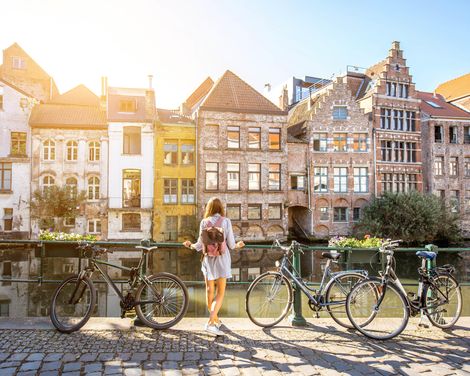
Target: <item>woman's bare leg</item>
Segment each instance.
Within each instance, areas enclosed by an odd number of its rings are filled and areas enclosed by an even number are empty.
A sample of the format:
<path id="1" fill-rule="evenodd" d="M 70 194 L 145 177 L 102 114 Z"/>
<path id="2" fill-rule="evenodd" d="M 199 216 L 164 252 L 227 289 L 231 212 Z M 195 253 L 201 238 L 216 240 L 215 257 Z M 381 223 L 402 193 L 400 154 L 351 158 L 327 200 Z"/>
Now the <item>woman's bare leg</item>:
<path id="1" fill-rule="evenodd" d="M 209 313 L 211 313 L 211 308 L 213 304 L 214 300 L 215 290 L 215 281 L 213 280 L 208 280 L 206 277 L 205 281 L 206 287 L 206 303 Z M 209 319 L 209 323 L 211 323 L 210 321 Z"/>
<path id="2" fill-rule="evenodd" d="M 216 297 L 212 304 L 210 312 L 210 316 L 209 323 L 211 324 L 215 322 L 218 322 L 218 313 L 222 305 L 225 293 L 226 285 L 226 278 L 221 278 L 217 279 L 217 290 Z"/>

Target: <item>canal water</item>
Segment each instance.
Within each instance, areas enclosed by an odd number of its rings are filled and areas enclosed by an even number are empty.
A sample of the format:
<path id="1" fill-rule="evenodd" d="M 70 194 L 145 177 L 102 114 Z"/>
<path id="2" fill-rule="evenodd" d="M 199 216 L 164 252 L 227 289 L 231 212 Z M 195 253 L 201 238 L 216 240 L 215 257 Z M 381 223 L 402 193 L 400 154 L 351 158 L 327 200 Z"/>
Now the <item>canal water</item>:
<path id="1" fill-rule="evenodd" d="M 51 297 L 59 282 L 68 276 L 79 271 L 87 261 L 78 258 L 75 250 L 62 247 L 47 249 L 43 258 L 35 246 L 0 244 L 0 316 L 13 317 L 48 316 Z M 282 257 L 282 252 L 269 248 L 263 249 L 244 249 L 232 253 L 232 278 L 229 282 L 225 301 L 220 315 L 226 317 L 246 317 L 245 306 L 246 291 L 252 280 L 262 273 L 276 269 L 274 262 Z M 208 315 L 205 303 L 205 290 L 201 271 L 199 254 L 191 250 L 179 248 L 162 248 L 150 256 L 148 262 L 148 273 L 169 272 L 174 273 L 184 280 L 189 290 L 190 301 L 187 317 L 200 317 Z M 456 267 L 456 277 L 463 285 L 463 315 L 470 316 L 470 252 L 451 253 L 441 249 L 438 256 L 438 265 L 451 264 Z M 416 291 L 418 276 L 419 259 L 412 253 L 396 253 L 397 273 L 407 290 Z M 372 275 L 378 275 L 381 265 L 376 254 L 362 251 L 354 251 L 347 264 L 343 257 L 338 264 L 334 264 L 334 271 L 350 269 L 365 269 Z M 301 274 L 303 279 L 314 287 L 320 282 L 326 261 L 321 257 L 321 251 L 306 251 L 301 260 Z M 95 316 L 119 317 L 121 313 L 117 296 L 101 279 L 95 278 L 98 291 L 98 302 Z M 140 255 L 135 249 L 121 246 L 113 248 L 114 253 L 107 255 L 107 261 L 114 264 L 130 267 L 137 265 Z M 107 273 L 114 279 L 123 281 L 117 285 L 126 292 L 128 274 L 118 269 L 106 267 Z M 304 317 L 311 317 L 317 315 L 309 307 L 307 300 L 304 296 L 302 306 Z M 328 315 L 322 311 L 320 317 Z"/>

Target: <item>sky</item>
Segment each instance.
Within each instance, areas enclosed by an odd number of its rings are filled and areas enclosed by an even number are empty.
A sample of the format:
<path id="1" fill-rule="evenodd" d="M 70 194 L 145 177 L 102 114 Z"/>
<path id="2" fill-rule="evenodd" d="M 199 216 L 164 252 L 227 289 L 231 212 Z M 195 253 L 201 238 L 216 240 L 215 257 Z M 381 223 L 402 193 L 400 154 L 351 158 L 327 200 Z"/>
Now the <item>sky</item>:
<path id="1" fill-rule="evenodd" d="M 14 0 L 3 4 L 0 26 L 0 48 L 4 49 L 16 42 L 55 79 L 61 94 L 81 83 L 100 95 L 100 78 L 107 75 L 110 86 L 135 87 L 148 87 L 148 74 L 154 75 L 153 83 L 156 93 L 157 106 L 161 108 L 176 108 L 209 75 L 215 80 L 228 68 L 261 92 L 268 82 L 274 87 L 293 76 L 301 78 L 307 75 L 327 78 L 345 71 L 347 65 L 367 67 L 385 58 L 393 40 L 399 40 L 418 90 L 431 91 L 440 83 L 470 72 L 470 1 L 404 0 L 387 1 L 377 0 L 313 0 L 307 1 L 285 0 L 232 0 L 167 0 Z"/>

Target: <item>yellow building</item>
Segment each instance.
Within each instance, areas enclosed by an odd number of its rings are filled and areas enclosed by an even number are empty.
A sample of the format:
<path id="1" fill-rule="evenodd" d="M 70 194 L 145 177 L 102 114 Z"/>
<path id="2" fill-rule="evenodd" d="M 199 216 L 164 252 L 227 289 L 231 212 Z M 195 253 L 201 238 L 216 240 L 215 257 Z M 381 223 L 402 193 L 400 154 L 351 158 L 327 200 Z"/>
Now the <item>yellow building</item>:
<path id="1" fill-rule="evenodd" d="M 180 241 L 193 238 L 197 231 L 196 214 L 196 127 L 190 118 L 180 115 L 178 111 L 158 109 L 159 120 L 155 131 L 155 173 L 154 196 L 153 239 L 157 241 Z"/>

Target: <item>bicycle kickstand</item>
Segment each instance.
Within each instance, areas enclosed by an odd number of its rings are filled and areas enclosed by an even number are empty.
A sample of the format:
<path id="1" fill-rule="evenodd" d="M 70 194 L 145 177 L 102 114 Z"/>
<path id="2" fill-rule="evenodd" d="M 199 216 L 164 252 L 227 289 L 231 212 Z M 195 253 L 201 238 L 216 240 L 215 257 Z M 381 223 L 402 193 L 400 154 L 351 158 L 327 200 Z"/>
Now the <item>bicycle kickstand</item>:
<path id="1" fill-rule="evenodd" d="M 418 327 L 423 328 L 429 328 L 430 326 L 430 321 L 427 315 L 422 311 L 420 313 L 420 318 L 418 323 Z"/>

